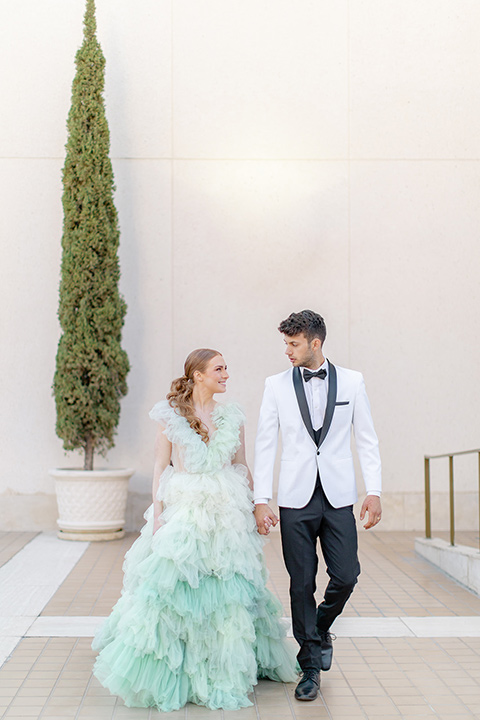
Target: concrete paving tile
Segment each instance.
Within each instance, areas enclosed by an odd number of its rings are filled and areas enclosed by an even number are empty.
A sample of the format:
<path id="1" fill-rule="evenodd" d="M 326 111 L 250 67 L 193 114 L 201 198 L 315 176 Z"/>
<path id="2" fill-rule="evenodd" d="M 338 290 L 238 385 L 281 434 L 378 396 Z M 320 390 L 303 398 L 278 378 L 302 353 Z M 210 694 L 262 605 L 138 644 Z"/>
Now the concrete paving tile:
<path id="1" fill-rule="evenodd" d="M 351 701 L 354 697 L 354 694 L 351 688 L 347 687 L 333 688 L 321 686 L 321 692 L 322 696 L 326 702 L 336 702 L 344 704 Z"/>
<path id="2" fill-rule="evenodd" d="M 13 658 L 9 660 L 4 663 L 1 670 L 2 674 L 6 673 L 17 672 L 25 672 L 26 669 L 30 669 L 37 660 L 29 661 L 17 660 L 16 655 L 14 660 Z"/>
<path id="3" fill-rule="evenodd" d="M 381 698 L 386 697 L 386 691 L 381 687 L 354 687 L 353 690 L 355 695 L 364 703 L 366 698 L 370 698 L 381 697 Z"/>
<path id="4" fill-rule="evenodd" d="M 36 673 L 53 673 L 58 676 L 61 672 L 65 666 L 65 661 L 57 663 L 50 663 L 36 664 L 34 669 Z"/>
<path id="5" fill-rule="evenodd" d="M 393 700 L 387 695 L 383 696 L 378 696 L 374 697 L 370 696 L 366 697 L 359 697 L 358 702 L 363 708 L 367 707 L 376 708 L 388 708 L 393 709 L 395 704 Z"/>
<path id="6" fill-rule="evenodd" d="M 439 678 L 450 684 L 457 684 L 463 681 L 470 681 L 471 679 L 466 671 L 462 669 L 453 669 L 449 671 L 440 670 L 436 672 Z M 462 660 L 458 662 L 463 662 Z"/>
<path id="7" fill-rule="evenodd" d="M 260 712 L 276 712 L 280 713 L 289 711 L 290 705 L 286 699 L 282 702 L 278 701 L 270 702 L 259 702 L 257 701 L 256 705 Z"/>
<path id="8" fill-rule="evenodd" d="M 384 689 L 389 692 L 401 690 L 407 692 L 413 688 L 413 684 L 408 678 L 402 677 L 398 677 L 396 678 L 379 678 L 379 681 Z"/>
<path id="9" fill-rule="evenodd" d="M 72 671 L 67 669 L 62 672 L 62 679 L 71 679 L 84 680 L 88 681 L 91 676 L 91 671 Z"/>
<path id="10" fill-rule="evenodd" d="M 149 720 L 151 711 L 151 717 L 157 720 L 180 720 L 184 720 L 185 716 L 185 708 L 171 713 L 165 713 L 157 711 L 155 708 L 150 709 L 130 708 L 123 706 L 117 706 L 114 710 L 114 714 L 113 716 L 115 720 Z"/>
<path id="11" fill-rule="evenodd" d="M 53 671 L 38 671 L 34 668 L 27 676 L 32 679 L 53 680 L 57 680 L 59 672 Z"/>
<path id="12" fill-rule="evenodd" d="M 4 678 L 0 673 L 0 689 L 5 688 L 9 690 L 13 688 L 18 688 L 23 683 L 22 678 Z"/>
<path id="13" fill-rule="evenodd" d="M 30 707 L 21 707 L 9 707 L 5 713 L 4 716 L 5 719 L 14 718 L 38 718 L 40 714 L 42 708 Z"/>
<path id="14" fill-rule="evenodd" d="M 459 703 L 455 705 L 445 706 L 432 705 L 432 709 L 440 716 L 438 717 L 447 718 L 450 720 L 458 720 L 459 717 L 469 714 L 469 710 L 463 704 Z"/>
<path id="15" fill-rule="evenodd" d="M 279 688 L 276 692 L 257 694 L 255 692 L 255 698 L 258 705 L 263 705 L 267 704 L 274 705 L 280 705 L 289 703 L 287 697 L 283 688 Z M 251 699 L 253 702 L 253 697 Z"/>
<path id="16" fill-rule="evenodd" d="M 319 695 L 314 701 L 310 701 L 306 702 L 293 699 L 289 706 L 296 714 L 309 713 L 313 713 L 317 711 L 321 711 L 325 706 L 325 704 L 321 695 Z"/>
<path id="17" fill-rule="evenodd" d="M 38 687 L 34 688 L 30 687 L 25 687 L 23 684 L 16 694 L 16 698 L 27 697 L 41 698 L 41 697 L 45 698 L 49 696 L 51 692 L 51 687 Z"/>
<path id="18" fill-rule="evenodd" d="M 289 720 L 295 717 L 291 710 L 287 712 L 265 712 L 267 711 L 260 712 L 260 720 Z M 188 720 L 188 714 L 186 719 Z"/>
<path id="19" fill-rule="evenodd" d="M 44 697 L 33 696 L 25 696 L 19 697 L 18 695 L 12 700 L 11 707 L 35 707 L 38 709 L 42 709 L 45 704 L 46 700 Z"/>
<path id="20" fill-rule="evenodd" d="M 395 693 L 389 693 L 389 697 L 397 706 L 402 705 L 404 706 L 420 704 L 428 704 L 428 701 L 425 697 L 423 691 L 416 689 L 400 695 Z"/>
<path id="21" fill-rule="evenodd" d="M 103 707 L 114 706 L 116 703 L 116 697 L 111 695 L 107 696 L 87 696 L 83 700 L 83 707 Z"/>
<path id="22" fill-rule="evenodd" d="M 443 705 L 453 701 L 457 701 L 458 700 L 456 696 L 451 689 L 447 688 L 442 688 L 432 693 L 430 690 L 422 686 L 421 689 L 422 695 L 426 701 L 432 704 L 441 704 Z"/>
<path id="23" fill-rule="evenodd" d="M 461 701 L 465 704 L 469 706 L 472 701 L 477 701 L 480 697 L 480 687 L 478 684 L 476 687 L 472 686 L 461 690 L 455 690 L 455 696 Z"/>
<path id="24" fill-rule="evenodd" d="M 345 714 L 341 713 L 342 714 L 335 714 L 333 720 L 365 720 L 365 714 L 361 709 L 357 712 L 349 712 Z"/>
<path id="25" fill-rule="evenodd" d="M 24 680 L 21 687 L 24 688 L 53 688 L 53 687 L 57 681 L 55 677 L 48 680 L 41 678 L 35 678 L 30 675 Z"/>
<path id="26" fill-rule="evenodd" d="M 357 704 L 350 706 L 340 706 L 327 704 L 326 706 L 328 711 L 335 719 L 339 715 L 356 714 L 363 713 L 363 710 L 361 706 Z"/>
<path id="27" fill-rule="evenodd" d="M 85 686 L 77 686 L 79 685 L 73 687 L 63 686 L 58 683 L 54 687 L 52 694 L 52 698 L 57 698 L 82 697 Z"/>
<path id="28" fill-rule="evenodd" d="M 353 678 L 354 681 L 359 682 L 366 682 L 373 681 L 377 682 L 375 674 L 364 660 L 360 657 L 355 661 L 350 661 L 350 663 L 338 666 L 343 675 L 347 669 L 350 677 L 348 678 Z M 330 677 L 330 675 L 322 674 L 322 677 Z"/>
<path id="29" fill-rule="evenodd" d="M 1 671 L 1 673 L 0 677 L 1 677 L 6 680 L 16 680 L 24 678 L 27 674 L 29 672 L 24 670 L 22 671 L 10 671 L 7 669 Z"/>
<path id="30" fill-rule="evenodd" d="M 51 697 L 48 699 L 47 706 L 50 710 L 54 708 L 56 712 L 60 709 L 67 711 L 71 711 L 77 709 L 80 705 L 82 701 L 82 696 L 72 696 L 69 698 L 65 697 L 59 698 Z"/>
<path id="31" fill-rule="evenodd" d="M 382 687 L 380 682 L 374 677 L 370 677 L 363 679 L 359 679 L 355 677 L 351 677 L 349 674 L 345 674 L 350 688 L 355 692 L 358 690 L 381 690 Z"/>
<path id="32" fill-rule="evenodd" d="M 103 687 L 98 687 L 90 685 L 88 688 L 88 692 L 86 694 L 87 697 L 101 697 L 110 696 L 110 693 L 108 689 Z"/>
<path id="33" fill-rule="evenodd" d="M 424 712 L 428 713 L 431 712 L 436 718 L 436 715 L 427 703 L 423 703 L 418 701 L 414 704 L 404 703 L 396 703 L 396 706 L 401 715 L 418 715 Z"/>

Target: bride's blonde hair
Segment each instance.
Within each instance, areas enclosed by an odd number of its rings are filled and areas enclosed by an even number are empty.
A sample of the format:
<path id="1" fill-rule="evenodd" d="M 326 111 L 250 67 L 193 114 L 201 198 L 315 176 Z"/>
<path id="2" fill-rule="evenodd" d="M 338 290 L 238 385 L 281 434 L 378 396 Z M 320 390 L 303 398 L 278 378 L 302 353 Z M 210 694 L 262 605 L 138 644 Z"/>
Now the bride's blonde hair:
<path id="1" fill-rule="evenodd" d="M 194 385 L 194 374 L 197 370 L 201 373 L 205 372 L 210 360 L 217 356 L 221 355 L 221 353 L 212 349 L 201 348 L 193 351 L 187 356 L 184 366 L 184 376 L 172 380 L 170 391 L 166 397 L 171 407 L 175 409 L 178 414 L 186 418 L 193 430 L 199 434 L 204 442 L 207 443 L 209 439 L 208 429 L 202 421 L 196 416 L 192 396 Z"/>

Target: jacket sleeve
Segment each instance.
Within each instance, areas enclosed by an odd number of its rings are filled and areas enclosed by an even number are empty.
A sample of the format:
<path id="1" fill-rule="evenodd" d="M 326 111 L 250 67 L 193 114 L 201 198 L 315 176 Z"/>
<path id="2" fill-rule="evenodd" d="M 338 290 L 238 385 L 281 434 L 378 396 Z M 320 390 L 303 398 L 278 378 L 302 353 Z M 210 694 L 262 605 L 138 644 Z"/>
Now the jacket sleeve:
<path id="1" fill-rule="evenodd" d="M 366 391 L 365 384 L 362 375 L 356 393 L 353 417 L 353 426 L 355 441 L 363 477 L 367 493 L 376 494 L 380 495 L 381 491 L 381 464 L 378 439 L 374 428 L 370 405 Z"/>
<path id="2" fill-rule="evenodd" d="M 254 482 L 254 500 L 271 500 L 273 493 L 273 473 L 278 443 L 279 425 L 278 409 L 271 381 L 267 378 L 265 384 L 265 388 L 260 411 L 255 445 Z"/>

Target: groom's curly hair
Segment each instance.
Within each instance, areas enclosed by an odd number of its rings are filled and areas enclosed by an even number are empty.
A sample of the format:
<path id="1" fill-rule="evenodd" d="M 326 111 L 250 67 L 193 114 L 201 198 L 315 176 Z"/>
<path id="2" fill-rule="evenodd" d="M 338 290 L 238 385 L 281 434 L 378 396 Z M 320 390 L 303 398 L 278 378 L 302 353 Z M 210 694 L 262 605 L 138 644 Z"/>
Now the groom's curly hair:
<path id="1" fill-rule="evenodd" d="M 303 333 L 310 343 L 315 338 L 319 338 L 324 343 L 326 336 L 326 325 L 322 316 L 310 310 L 304 310 L 297 313 L 291 313 L 288 318 L 282 321 L 278 327 L 280 332 L 290 337 Z"/>

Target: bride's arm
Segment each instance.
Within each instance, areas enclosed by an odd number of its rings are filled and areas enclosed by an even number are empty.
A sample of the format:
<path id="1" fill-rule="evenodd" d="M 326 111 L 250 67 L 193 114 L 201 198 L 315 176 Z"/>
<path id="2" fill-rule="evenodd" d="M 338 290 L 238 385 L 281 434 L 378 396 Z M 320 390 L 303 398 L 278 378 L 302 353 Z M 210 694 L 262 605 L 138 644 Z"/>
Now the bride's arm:
<path id="1" fill-rule="evenodd" d="M 155 533 L 163 523 L 160 517 L 163 511 L 163 502 L 157 499 L 160 477 L 170 463 L 172 450 L 172 446 L 170 442 L 164 434 L 164 427 L 159 425 L 155 441 L 155 458 L 152 488 L 154 519 L 153 533 Z"/>
<path id="2" fill-rule="evenodd" d="M 245 437 L 245 430 L 243 425 L 242 425 L 239 432 L 240 446 L 237 451 L 232 461 L 233 464 L 241 464 L 245 466 L 247 471 L 247 476 L 249 488 L 253 491 L 253 479 L 246 460 Z"/>

